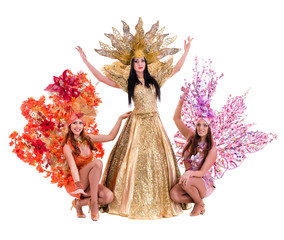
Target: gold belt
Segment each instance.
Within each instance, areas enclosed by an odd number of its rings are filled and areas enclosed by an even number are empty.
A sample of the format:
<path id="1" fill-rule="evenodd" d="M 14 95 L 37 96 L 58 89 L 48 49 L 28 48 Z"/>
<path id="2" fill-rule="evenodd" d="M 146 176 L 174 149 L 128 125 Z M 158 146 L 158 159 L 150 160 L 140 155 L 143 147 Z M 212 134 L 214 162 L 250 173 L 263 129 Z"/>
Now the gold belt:
<path id="1" fill-rule="evenodd" d="M 134 114 L 144 118 L 151 117 L 155 116 L 153 115 L 158 115 L 158 112 L 157 111 L 153 112 L 145 112 L 141 113 L 137 112 L 134 111 Z"/>

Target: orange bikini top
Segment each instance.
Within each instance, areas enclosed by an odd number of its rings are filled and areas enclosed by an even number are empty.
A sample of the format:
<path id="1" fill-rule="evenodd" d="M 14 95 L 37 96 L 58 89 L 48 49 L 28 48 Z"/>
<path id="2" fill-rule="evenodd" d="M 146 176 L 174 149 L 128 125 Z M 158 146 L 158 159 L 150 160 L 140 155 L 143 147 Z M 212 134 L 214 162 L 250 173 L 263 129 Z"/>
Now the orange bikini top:
<path id="1" fill-rule="evenodd" d="M 73 151 L 72 154 L 74 158 L 76 165 L 78 169 L 79 170 L 89 163 L 93 161 L 93 152 L 91 151 L 89 155 L 89 156 L 86 157 L 81 155 L 81 154 L 78 156 L 75 155 L 74 152 L 75 151 L 70 141 L 68 141 L 68 145 L 70 146 Z"/>

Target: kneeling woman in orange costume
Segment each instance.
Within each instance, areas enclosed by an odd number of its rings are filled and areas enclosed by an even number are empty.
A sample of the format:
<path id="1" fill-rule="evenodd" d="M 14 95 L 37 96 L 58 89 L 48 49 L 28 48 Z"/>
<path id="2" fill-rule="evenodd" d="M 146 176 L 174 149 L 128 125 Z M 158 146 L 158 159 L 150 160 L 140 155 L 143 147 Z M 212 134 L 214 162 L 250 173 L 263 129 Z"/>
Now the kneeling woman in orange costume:
<path id="1" fill-rule="evenodd" d="M 76 208 L 78 218 L 84 218 L 85 216 L 82 210 L 82 206 L 89 205 L 92 220 L 97 221 L 99 218 L 98 206 L 101 205 L 107 204 L 111 202 L 113 198 L 113 193 L 107 188 L 99 183 L 101 176 L 103 164 L 101 160 L 94 158 L 93 151 L 97 150 L 93 143 L 100 143 L 114 140 L 120 128 L 122 120 L 128 117 L 131 112 L 127 112 L 119 117 L 114 127 L 108 135 L 100 135 L 86 134 L 84 131 L 84 118 L 82 114 L 73 113 L 68 122 L 68 132 L 63 143 L 63 152 L 71 171 L 71 173 L 75 183 L 75 187 L 70 184 L 66 186 L 66 190 L 73 196 L 78 197 L 72 201 L 72 206 Z"/>

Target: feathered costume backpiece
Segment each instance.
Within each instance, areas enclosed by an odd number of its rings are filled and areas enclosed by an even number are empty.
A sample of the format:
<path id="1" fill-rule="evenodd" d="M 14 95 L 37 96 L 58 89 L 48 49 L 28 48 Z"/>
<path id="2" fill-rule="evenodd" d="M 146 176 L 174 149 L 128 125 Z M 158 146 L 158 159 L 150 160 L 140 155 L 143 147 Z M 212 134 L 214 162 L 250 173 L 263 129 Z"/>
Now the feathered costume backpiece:
<path id="1" fill-rule="evenodd" d="M 252 153 L 260 150 L 268 143 L 277 138 L 277 135 L 270 133 L 269 134 L 259 131 L 250 131 L 249 129 L 253 124 L 247 124 L 243 121 L 247 117 L 243 115 L 245 110 L 246 110 L 245 99 L 247 92 L 244 95 L 235 97 L 229 96 L 226 103 L 219 112 L 215 112 L 211 109 L 210 105 L 212 98 L 217 86 L 218 81 L 223 75 L 217 76 L 216 72 L 212 69 L 212 64 L 211 60 L 206 61 L 204 65 L 200 67 L 197 58 L 195 58 L 195 66 L 193 70 L 193 80 L 191 84 L 185 80 L 185 84 L 182 90 L 185 94 L 183 97 L 184 99 L 184 103 L 182 109 L 182 121 L 190 128 L 195 128 L 196 123 L 200 118 L 204 118 L 210 125 L 213 137 L 218 151 L 217 158 L 210 171 L 212 176 L 216 179 L 221 178 L 228 169 L 233 169 L 241 165 L 248 153 Z M 175 135 L 174 139 L 180 164 L 183 164 L 182 157 L 182 153 L 186 140 L 179 131 Z"/>
<path id="2" fill-rule="evenodd" d="M 23 115 L 28 121 L 21 136 L 16 130 L 10 135 L 11 141 L 9 146 L 13 146 L 13 152 L 23 161 L 35 167 L 41 173 L 45 173 L 45 177 L 50 177 L 52 183 L 56 183 L 58 187 L 66 186 L 71 181 L 73 181 L 68 165 L 63 155 L 62 144 L 64 137 L 68 130 L 68 121 L 74 113 L 84 116 L 85 130 L 87 133 L 98 134 L 97 125 L 95 119 L 97 107 L 101 101 L 96 92 L 95 88 L 87 78 L 85 73 L 81 72 L 76 75 L 69 70 L 65 70 L 62 75 L 53 79 L 54 83 L 47 86 L 45 90 L 49 92 L 51 103 L 46 103 L 46 99 L 44 95 L 37 100 L 31 97 L 22 103 L 21 110 Z M 105 153 L 100 143 L 95 146 L 99 149 L 95 154 L 96 157 L 102 158 Z"/>

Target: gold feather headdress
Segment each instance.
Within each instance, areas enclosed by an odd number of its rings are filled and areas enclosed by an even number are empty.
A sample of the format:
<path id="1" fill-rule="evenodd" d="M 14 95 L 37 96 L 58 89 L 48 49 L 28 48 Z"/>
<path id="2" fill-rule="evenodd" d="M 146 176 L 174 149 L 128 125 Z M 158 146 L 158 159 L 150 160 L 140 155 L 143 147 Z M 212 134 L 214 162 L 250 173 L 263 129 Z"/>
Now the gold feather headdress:
<path id="1" fill-rule="evenodd" d="M 167 78 L 171 71 L 172 59 L 169 59 L 167 62 L 163 63 L 159 60 L 169 55 L 173 55 L 181 49 L 175 48 L 168 48 L 168 46 L 176 40 L 176 36 L 167 38 L 168 34 L 163 34 L 165 28 L 164 27 L 159 30 L 159 21 L 152 25 L 151 29 L 144 35 L 143 22 L 140 17 L 138 23 L 135 28 L 136 32 L 134 36 L 130 33 L 129 25 L 122 21 L 123 25 L 123 36 L 118 30 L 113 27 L 113 34 L 105 34 L 111 41 L 111 46 L 104 43 L 100 42 L 101 49 L 94 49 L 97 53 L 103 56 L 119 60 L 111 65 L 104 66 L 103 71 L 107 76 L 116 81 L 118 78 L 127 80 L 130 68 L 131 60 L 136 57 L 145 57 L 148 64 L 150 74 L 156 78 Z"/>
<path id="2" fill-rule="evenodd" d="M 114 59 L 118 59 L 121 63 L 125 65 L 129 65 L 132 58 L 139 57 L 145 57 L 149 65 L 150 64 L 158 60 L 163 58 L 168 55 L 172 55 L 178 52 L 181 49 L 175 48 L 167 48 L 168 45 L 172 43 L 176 40 L 176 36 L 168 38 L 165 38 L 170 34 L 163 34 L 164 27 L 158 31 L 159 25 L 159 21 L 151 26 L 151 30 L 144 34 L 142 17 L 141 19 L 140 17 L 138 23 L 135 28 L 136 32 L 134 36 L 130 33 L 129 25 L 122 21 L 123 25 L 123 37 L 117 29 L 113 28 L 113 34 L 105 34 L 111 41 L 112 47 L 104 43 L 100 42 L 100 47 L 103 49 L 95 49 L 95 51 L 101 55 Z"/>

